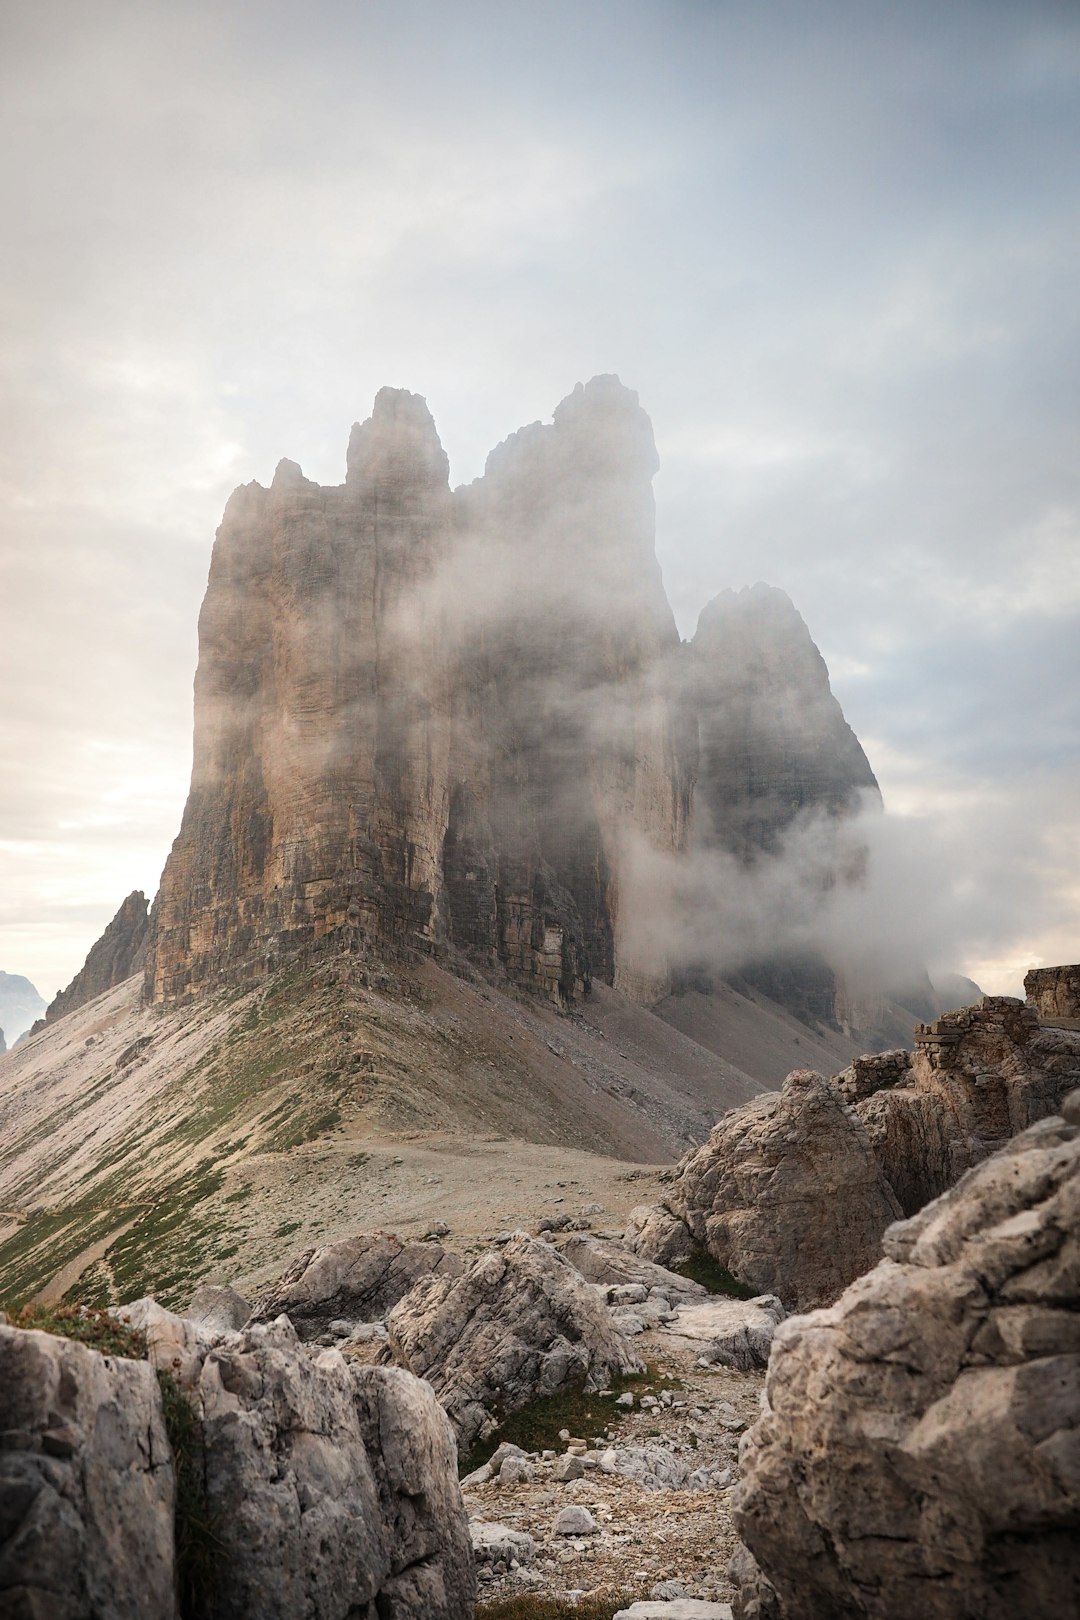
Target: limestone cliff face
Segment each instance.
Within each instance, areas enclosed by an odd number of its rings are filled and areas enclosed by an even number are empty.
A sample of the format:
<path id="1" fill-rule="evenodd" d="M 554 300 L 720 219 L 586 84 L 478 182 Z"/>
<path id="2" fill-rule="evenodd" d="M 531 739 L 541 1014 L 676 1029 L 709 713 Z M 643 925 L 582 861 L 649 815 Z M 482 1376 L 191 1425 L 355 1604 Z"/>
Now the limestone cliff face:
<path id="1" fill-rule="evenodd" d="M 249 484 L 232 496 L 218 534 L 201 618 L 192 789 L 155 908 L 147 990 L 156 1001 L 184 997 L 222 979 L 250 976 L 290 953 L 332 938 L 459 950 L 564 1000 L 580 994 L 594 974 L 636 986 L 639 975 L 619 947 L 619 869 L 621 843 L 630 830 L 668 851 L 679 847 L 687 821 L 690 783 L 675 746 L 679 718 L 667 696 L 668 666 L 680 645 L 654 556 L 651 479 L 657 463 L 650 425 L 633 392 L 603 377 L 570 395 L 549 426 L 523 429 L 492 453 L 484 478 L 452 495 L 446 458 L 423 400 L 384 388 L 368 422 L 353 429 L 344 487 L 321 488 L 283 461 L 269 490 Z"/>

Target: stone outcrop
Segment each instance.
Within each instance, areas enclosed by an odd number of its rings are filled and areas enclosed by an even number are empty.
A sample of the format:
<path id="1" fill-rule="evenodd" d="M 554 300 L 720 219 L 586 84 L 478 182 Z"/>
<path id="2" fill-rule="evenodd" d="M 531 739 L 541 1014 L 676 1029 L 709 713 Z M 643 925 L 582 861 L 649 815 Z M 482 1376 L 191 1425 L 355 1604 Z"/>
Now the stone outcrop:
<path id="1" fill-rule="evenodd" d="M 885 1259 L 851 1286 L 831 1308 L 790 1320 L 778 1328 L 767 1380 L 765 1410 L 745 1441 L 733 1513 L 747 1549 L 731 1568 L 741 1588 L 735 1611 L 740 1620 L 818 1620 L 825 1614 L 856 1620 L 952 1620 L 960 1614 L 995 1620 L 1074 1613 L 1080 1596 L 1080 1315 L 1076 1310 L 1080 1257 L 1080 1094 L 1072 1094 L 1064 1115 L 1040 1121 L 965 1175 L 955 1188 L 885 1235 Z"/>
<path id="2" fill-rule="evenodd" d="M 626 1245 L 588 1235 L 573 1235 L 562 1244 L 561 1253 L 587 1281 L 617 1289 L 620 1285 L 640 1284 L 648 1291 L 654 1289 L 662 1291 L 673 1302 L 706 1299 L 706 1291 L 703 1286 L 645 1258 Z"/>
<path id="3" fill-rule="evenodd" d="M 1025 996 L 1044 1024 L 1060 1024 L 1080 1026 L 1080 964 L 1031 969 L 1024 978 Z"/>
<path id="4" fill-rule="evenodd" d="M 172 1314 L 150 1298 L 119 1308 L 114 1314 L 145 1335 L 151 1364 L 173 1375 L 198 1414 L 207 1511 L 218 1550 L 212 1620 L 246 1620 L 253 1614 L 281 1620 L 305 1613 L 315 1620 L 471 1620 L 475 1589 L 466 1517 L 457 1481 L 456 1450 L 448 1421 L 430 1389 L 403 1369 L 354 1364 L 333 1349 L 310 1355 L 286 1317 L 230 1332 Z"/>
<path id="5" fill-rule="evenodd" d="M 859 1059 L 837 1079 L 838 1086 L 864 1123 L 881 1167 L 893 1187 L 904 1213 L 910 1215 L 951 1187 L 968 1168 L 980 1162 L 1029 1125 L 1057 1111 L 1064 1096 L 1080 1082 L 1080 1032 L 1042 1026 L 1033 1007 L 1008 997 L 984 997 L 976 1006 L 955 1011 L 916 1028 L 914 1053 L 897 1052 Z"/>
<path id="6" fill-rule="evenodd" d="M 883 1229 L 902 1212 L 877 1162 L 865 1129 L 830 1080 L 806 1070 L 795 1070 L 778 1093 L 768 1093 L 725 1115 L 702 1147 L 684 1158 L 663 1203 L 683 1223 L 698 1246 L 705 1249 L 741 1281 L 800 1310 L 831 1299 L 853 1278 L 876 1263 Z"/>
<path id="7" fill-rule="evenodd" d="M 767 1365 L 776 1328 L 786 1315 L 780 1300 L 771 1294 L 748 1300 L 718 1297 L 680 1305 L 663 1330 L 666 1342 L 695 1349 L 704 1360 L 745 1371 Z"/>
<path id="8" fill-rule="evenodd" d="M 310 1361 L 287 1321 L 255 1326 L 209 1351 L 194 1390 L 201 1410 L 207 1499 L 221 1548 L 214 1613 L 226 1620 L 245 1620 L 252 1615 L 278 1620 L 306 1614 L 330 1620 L 466 1620 L 473 1612 L 475 1586 L 466 1515 L 457 1482 L 455 1446 L 448 1422 L 428 1387 L 399 1369 L 351 1366 L 332 1349 Z"/>
<path id="9" fill-rule="evenodd" d="M 376 1232 L 338 1241 L 319 1249 L 306 1251 L 292 1260 L 277 1283 L 253 1306 L 253 1320 L 269 1321 L 286 1314 L 303 1340 L 312 1340 L 328 1332 L 331 1322 L 352 1325 L 381 1321 L 422 1276 L 457 1277 L 463 1268 L 460 1256 L 434 1242 L 408 1242 L 391 1233 Z"/>
<path id="10" fill-rule="evenodd" d="M 108 1357 L 68 1340 L 0 1324 L 0 1613 L 13 1616 L 49 1616 L 51 1620 L 94 1620 L 105 1614 L 118 1620 L 175 1620 L 174 1476 L 155 1372 L 148 1364 Z"/>
<path id="11" fill-rule="evenodd" d="M 618 1374 L 641 1371 L 644 1365 L 612 1323 L 609 1312 L 575 1269 L 549 1245 L 519 1233 L 499 1249 L 482 1254 L 460 1277 L 422 1277 L 388 1316 L 389 1346 L 383 1353 L 429 1381 L 450 1418 L 463 1453 L 493 1429 L 501 1416 L 535 1399 L 573 1385 L 589 1392 L 603 1388 Z"/>
<path id="12" fill-rule="evenodd" d="M 788 1077 L 781 1092 L 766 1094 L 725 1115 L 702 1147 L 685 1156 L 661 1205 L 635 1209 L 626 1232 L 626 1245 L 650 1260 L 671 1259 L 690 1243 L 706 1249 L 743 1283 L 777 1295 L 790 1307 L 804 1309 L 831 1301 L 843 1286 L 877 1262 L 881 1236 L 892 1218 L 915 1212 L 1031 1124 L 1058 1111 L 1065 1095 L 1080 1083 L 1080 1030 L 1041 1023 L 1034 1009 L 1014 998 L 985 997 L 977 1004 L 916 1027 L 915 1051 L 897 1050 L 858 1058 L 832 1081 L 798 1070 Z"/>
<path id="13" fill-rule="evenodd" d="M 32 1034 L 143 970 L 146 960 L 149 933 L 148 902 L 142 891 L 133 891 L 124 901 L 104 932 L 91 948 L 80 971 L 64 990 L 60 991 L 47 1008 L 44 1019 L 33 1025 Z"/>

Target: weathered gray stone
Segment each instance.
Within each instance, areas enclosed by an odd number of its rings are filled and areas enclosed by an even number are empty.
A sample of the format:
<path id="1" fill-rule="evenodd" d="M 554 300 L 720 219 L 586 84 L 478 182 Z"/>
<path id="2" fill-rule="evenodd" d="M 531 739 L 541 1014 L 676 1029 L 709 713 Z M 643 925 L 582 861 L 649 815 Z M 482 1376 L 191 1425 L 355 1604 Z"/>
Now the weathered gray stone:
<path id="1" fill-rule="evenodd" d="M 1080 1284 L 1080 1131 L 1060 1118 L 1042 1120 L 964 1176 L 957 1186 L 885 1235 L 886 1259 L 850 1286 L 832 1308 L 788 1320 L 777 1329 L 767 1380 L 765 1410 L 745 1440 L 733 1514 L 748 1550 L 732 1563 L 741 1620 L 817 1620 L 825 1614 L 864 1620 L 1049 1617 L 1075 1612 L 1080 1587 L 1080 1338 L 1076 1327 Z"/>
<path id="2" fill-rule="evenodd" d="M 301 1338 L 312 1341 L 330 1330 L 330 1324 L 340 1321 L 354 1325 L 382 1320 L 419 1278 L 430 1275 L 459 1276 L 463 1267 L 459 1255 L 432 1242 L 406 1242 L 393 1233 L 377 1232 L 357 1236 L 302 1253 L 291 1261 L 278 1283 L 257 1302 L 251 1319 L 268 1322 L 283 1314 L 289 1316 Z"/>
<path id="3" fill-rule="evenodd" d="M 566 1536 L 578 1536 L 598 1533 L 600 1527 L 589 1510 L 579 1504 L 560 1509 L 554 1524 L 554 1534 Z"/>
<path id="4" fill-rule="evenodd" d="M 645 1290 L 641 1298 L 646 1298 L 652 1289 L 659 1289 L 671 1300 L 706 1298 L 706 1291 L 701 1285 L 679 1275 L 647 1259 L 621 1243 L 611 1242 L 591 1235 L 570 1237 L 564 1244 L 561 1252 L 589 1282 L 608 1286 L 613 1292 L 636 1284 Z"/>
<path id="5" fill-rule="evenodd" d="M 521 1565 L 530 1565 L 535 1557 L 536 1545 L 532 1536 L 525 1532 L 513 1530 L 499 1523 L 480 1521 L 471 1521 L 469 1527 L 472 1548 L 477 1565 L 498 1571 L 508 1569 L 514 1561 Z"/>
<path id="6" fill-rule="evenodd" d="M 693 1255 L 695 1248 L 694 1240 L 685 1224 L 662 1205 L 646 1205 L 636 1206 L 630 1213 L 624 1235 L 626 1245 L 643 1258 L 665 1268 L 682 1263 Z"/>
<path id="7" fill-rule="evenodd" d="M 185 1316 L 213 1334 L 242 1329 L 251 1314 L 252 1304 L 236 1290 L 231 1287 L 204 1285 L 195 1290 Z"/>
<path id="8" fill-rule="evenodd" d="M 545 1243 L 520 1235 L 499 1250 L 485 1253 L 460 1277 L 423 1277 L 388 1317 L 389 1344 L 383 1357 L 394 1357 L 432 1385 L 450 1417 L 463 1451 L 496 1426 L 497 1416 L 577 1381 L 589 1392 L 605 1388 L 617 1374 L 642 1371 L 644 1366 L 574 1267 Z"/>
<path id="9" fill-rule="evenodd" d="M 831 1081 L 805 1069 L 789 1074 L 779 1093 L 768 1093 L 725 1115 L 702 1147 L 684 1158 L 664 1203 L 688 1228 L 696 1241 L 742 1281 L 801 1309 L 834 1298 L 844 1285 L 878 1260 L 883 1229 L 901 1212 L 892 1189 L 881 1172 L 864 1128 Z"/>
<path id="10" fill-rule="evenodd" d="M 669 1601 L 644 1600 L 636 1602 L 615 1613 L 614 1620 L 732 1620 L 731 1606 L 725 1603 L 682 1598 Z"/>
<path id="11" fill-rule="evenodd" d="M 456 1454 L 448 1423 L 429 1389 L 401 1369 L 351 1365 L 334 1349 L 309 1358 L 286 1319 L 253 1326 L 209 1350 L 199 1378 L 208 1501 L 222 1550 L 215 1600 L 215 1620 L 293 1620 L 304 1613 L 322 1620 L 436 1620 L 464 1620 L 472 1615 L 475 1591 L 467 1520 L 456 1476 Z"/>
<path id="12" fill-rule="evenodd" d="M 43 1333 L 0 1325 L 0 1430 L 8 1431 L 0 1456 L 0 1614 L 37 1620 L 174 1620 L 176 1613 L 173 1529 L 174 1475 L 156 1376 L 147 1363 L 103 1356 L 79 1344 Z"/>
<path id="13" fill-rule="evenodd" d="M 663 1330 L 667 1341 L 688 1348 L 696 1348 L 711 1361 L 743 1370 L 767 1366 L 776 1327 L 786 1315 L 780 1300 L 770 1294 L 750 1300 L 741 1300 L 719 1297 L 680 1306 Z"/>

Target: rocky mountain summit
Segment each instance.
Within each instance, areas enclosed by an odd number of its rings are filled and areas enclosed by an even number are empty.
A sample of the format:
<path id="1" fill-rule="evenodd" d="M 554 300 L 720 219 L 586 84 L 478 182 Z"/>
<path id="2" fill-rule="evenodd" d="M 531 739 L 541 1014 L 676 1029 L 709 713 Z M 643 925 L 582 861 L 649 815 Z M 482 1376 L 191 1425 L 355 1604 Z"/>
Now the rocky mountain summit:
<path id="1" fill-rule="evenodd" d="M 133 891 L 124 901 L 102 935 L 92 947 L 81 970 L 65 989 L 61 990 L 47 1008 L 44 1018 L 34 1024 L 30 1033 L 35 1035 L 48 1023 L 86 1004 L 141 971 L 145 963 L 149 926 L 147 897 L 140 891 Z"/>
<path id="2" fill-rule="evenodd" d="M 465 960 L 564 1003 L 576 1003 L 595 980 L 650 1004 L 672 986 L 673 944 L 656 933 L 635 872 L 701 845 L 748 855 L 774 849 L 801 810 L 841 817 L 877 784 L 843 717 L 806 627 L 783 593 L 765 588 L 716 598 L 689 648 L 681 646 L 655 558 L 652 477 L 658 464 L 651 426 L 634 393 L 613 377 L 597 377 L 562 401 L 550 424 L 522 428 L 491 453 L 483 478 L 452 492 L 446 457 L 423 399 L 400 390 L 382 389 L 369 420 L 352 430 L 344 485 L 322 488 L 282 461 L 269 489 L 250 483 L 231 496 L 217 537 L 200 624 L 192 788 L 152 915 L 145 983 L 153 1002 L 174 1002 L 227 982 L 250 982 L 292 956 L 368 943 Z"/>

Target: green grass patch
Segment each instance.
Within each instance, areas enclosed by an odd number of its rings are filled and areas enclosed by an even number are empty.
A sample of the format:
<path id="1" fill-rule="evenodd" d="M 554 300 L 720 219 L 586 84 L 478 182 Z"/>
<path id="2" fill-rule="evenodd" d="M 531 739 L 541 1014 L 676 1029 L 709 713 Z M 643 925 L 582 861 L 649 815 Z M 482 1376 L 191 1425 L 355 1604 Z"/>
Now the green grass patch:
<path id="1" fill-rule="evenodd" d="M 567 1599 L 529 1595 L 512 1596 L 477 1605 L 476 1612 L 477 1620 L 534 1620 L 610 1620 L 620 1610 L 629 1607 L 632 1602 L 643 1599 L 642 1593 L 608 1591 L 587 1595 L 574 1602 Z"/>
<path id="2" fill-rule="evenodd" d="M 492 1434 L 477 1443 L 461 1462 L 459 1472 L 462 1477 L 486 1463 L 500 1444 L 508 1441 L 531 1453 L 547 1449 L 562 1450 L 559 1431 L 566 1428 L 574 1438 L 602 1438 L 608 1429 L 614 1427 L 636 1408 L 618 1407 L 616 1396 L 628 1391 L 638 1397 L 680 1387 L 677 1381 L 660 1378 L 654 1365 L 650 1363 L 645 1373 L 626 1375 L 613 1379 L 610 1395 L 586 1394 L 580 1383 L 567 1387 L 553 1395 L 535 1400 L 510 1413 L 499 1414 L 499 1426 Z"/>
<path id="3" fill-rule="evenodd" d="M 222 1548 L 206 1493 L 202 1430 L 193 1406 L 167 1370 L 157 1371 L 167 1432 L 175 1460 L 176 1494 L 174 1517 L 177 1583 L 180 1613 L 184 1620 L 202 1620 L 211 1610 L 217 1579 L 217 1568 Z"/>
<path id="4" fill-rule="evenodd" d="M 706 1250 L 700 1248 L 687 1260 L 670 1268 L 677 1274 L 702 1286 L 710 1293 L 744 1300 L 756 1297 L 759 1291 L 742 1283 Z"/>
<path id="5" fill-rule="evenodd" d="M 292 1220 L 281 1223 L 272 1236 L 276 1238 L 282 1238 L 290 1236 L 302 1226 L 301 1220 Z"/>
<path id="6" fill-rule="evenodd" d="M 11 1317 L 12 1325 L 21 1329 L 41 1331 L 78 1342 L 104 1355 L 144 1361 L 147 1355 L 147 1342 L 143 1333 L 113 1318 L 104 1309 L 84 1304 L 61 1304 L 57 1305 L 31 1304 L 25 1306 Z"/>

